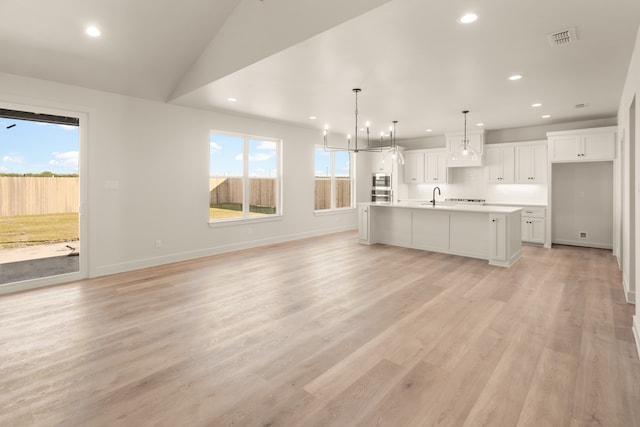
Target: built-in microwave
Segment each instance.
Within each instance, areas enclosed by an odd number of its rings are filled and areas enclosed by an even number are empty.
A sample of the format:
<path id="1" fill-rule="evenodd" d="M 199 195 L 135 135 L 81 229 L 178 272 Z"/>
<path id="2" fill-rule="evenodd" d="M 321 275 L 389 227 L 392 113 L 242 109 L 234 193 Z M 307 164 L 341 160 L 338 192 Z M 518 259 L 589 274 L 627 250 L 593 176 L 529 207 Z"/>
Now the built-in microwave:
<path id="1" fill-rule="evenodd" d="M 390 174 L 380 173 L 376 173 L 372 175 L 372 188 L 374 189 L 379 188 L 383 188 L 390 189 L 391 187 L 391 176 Z"/>

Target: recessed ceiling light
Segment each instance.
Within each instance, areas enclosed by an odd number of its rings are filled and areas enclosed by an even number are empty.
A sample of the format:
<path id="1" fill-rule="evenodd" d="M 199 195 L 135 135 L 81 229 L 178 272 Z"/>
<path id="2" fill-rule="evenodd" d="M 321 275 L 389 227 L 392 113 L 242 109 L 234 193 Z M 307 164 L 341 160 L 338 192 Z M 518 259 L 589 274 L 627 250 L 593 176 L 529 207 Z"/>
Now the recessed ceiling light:
<path id="1" fill-rule="evenodd" d="M 432 129 L 426 129 L 426 132 L 432 132 Z"/>
<path id="2" fill-rule="evenodd" d="M 232 102 L 236 102 L 237 100 L 237 98 L 231 97 L 227 98 L 227 101 Z"/>
<path id="3" fill-rule="evenodd" d="M 86 28 L 85 33 L 90 36 L 93 37 L 98 37 L 101 35 L 101 31 L 96 27 L 94 26 L 90 26 Z"/>
<path id="4" fill-rule="evenodd" d="M 459 22 L 465 24 L 471 23 L 476 21 L 478 18 L 478 16 L 476 14 L 472 13 L 468 13 L 466 14 L 460 18 L 459 17 Z"/>
<path id="5" fill-rule="evenodd" d="M 311 120 L 315 120 L 318 118 L 315 116 L 309 116 L 309 119 Z"/>
<path id="6" fill-rule="evenodd" d="M 531 105 L 531 106 L 535 108 L 537 107 L 541 107 L 543 105 L 540 103 L 535 103 Z"/>
<path id="7" fill-rule="evenodd" d="M 541 117 L 547 119 L 545 118 L 550 118 L 551 116 L 547 114 L 546 115 L 542 115 Z"/>
<path id="8" fill-rule="evenodd" d="M 484 126 L 484 123 L 477 123 L 476 126 Z"/>
<path id="9" fill-rule="evenodd" d="M 519 74 L 516 74 L 511 76 L 510 75 L 509 80 L 514 81 L 519 80 L 523 78 L 523 76 Z"/>

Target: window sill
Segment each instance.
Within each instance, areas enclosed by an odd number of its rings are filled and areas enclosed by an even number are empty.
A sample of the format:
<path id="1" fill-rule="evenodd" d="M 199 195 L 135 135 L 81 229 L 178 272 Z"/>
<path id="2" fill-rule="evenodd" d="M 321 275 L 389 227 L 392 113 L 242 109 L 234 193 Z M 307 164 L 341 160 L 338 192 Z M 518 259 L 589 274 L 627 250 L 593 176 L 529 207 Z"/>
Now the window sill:
<path id="1" fill-rule="evenodd" d="M 282 221 L 283 217 L 282 215 L 272 215 L 268 217 L 243 218 L 222 220 L 210 221 L 208 223 L 209 228 L 229 227 L 234 226 L 243 226 L 243 225 L 260 223 L 269 222 Z"/>
<path id="2" fill-rule="evenodd" d="M 335 215 L 352 213 L 357 211 L 357 209 L 355 208 L 341 208 L 339 209 L 314 211 L 314 215 L 317 216 Z"/>

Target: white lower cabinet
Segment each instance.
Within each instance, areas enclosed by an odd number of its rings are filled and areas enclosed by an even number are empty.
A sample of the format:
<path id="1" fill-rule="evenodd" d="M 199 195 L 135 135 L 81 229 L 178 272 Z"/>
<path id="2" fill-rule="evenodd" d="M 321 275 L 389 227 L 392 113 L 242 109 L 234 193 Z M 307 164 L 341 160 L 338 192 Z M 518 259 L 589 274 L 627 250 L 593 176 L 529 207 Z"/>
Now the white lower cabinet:
<path id="1" fill-rule="evenodd" d="M 522 242 L 526 243 L 543 244 L 545 243 L 546 235 L 546 208 L 542 207 L 524 207 L 522 211 L 522 224 L 521 228 L 522 232 Z"/>

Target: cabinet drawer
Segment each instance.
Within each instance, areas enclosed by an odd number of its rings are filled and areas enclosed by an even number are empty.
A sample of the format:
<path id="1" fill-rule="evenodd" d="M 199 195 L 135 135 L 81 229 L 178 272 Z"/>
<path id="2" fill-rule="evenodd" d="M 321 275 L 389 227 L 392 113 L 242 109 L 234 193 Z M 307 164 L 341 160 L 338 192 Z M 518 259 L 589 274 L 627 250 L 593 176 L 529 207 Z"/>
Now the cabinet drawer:
<path id="1" fill-rule="evenodd" d="M 545 216 L 546 208 L 542 207 L 523 207 L 522 209 L 521 216 L 524 217 L 544 218 Z"/>

